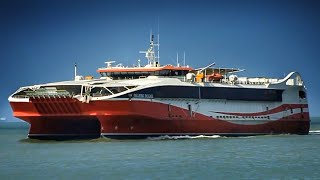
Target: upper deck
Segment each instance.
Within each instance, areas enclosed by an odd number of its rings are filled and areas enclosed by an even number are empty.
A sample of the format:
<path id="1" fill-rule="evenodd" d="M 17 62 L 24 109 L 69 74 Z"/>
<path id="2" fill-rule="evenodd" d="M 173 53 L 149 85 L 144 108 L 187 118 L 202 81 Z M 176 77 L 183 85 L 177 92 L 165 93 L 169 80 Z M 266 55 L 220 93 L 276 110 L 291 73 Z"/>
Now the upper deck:
<path id="1" fill-rule="evenodd" d="M 167 65 L 159 67 L 147 67 L 149 66 L 143 67 L 113 67 L 109 65 L 109 67 L 101 68 L 98 69 L 97 72 L 100 73 L 101 77 L 108 77 L 114 79 L 112 80 L 129 79 L 137 79 L 146 77 L 151 76 L 185 76 L 188 72 L 193 70 L 193 68 L 189 67 L 178 67 L 170 65 Z"/>
<path id="2" fill-rule="evenodd" d="M 120 93 L 125 93 L 129 91 L 135 91 L 147 88 L 151 88 L 157 86 L 179 86 L 179 88 L 195 88 L 204 89 L 214 87 L 225 89 L 235 88 L 244 89 L 271 89 L 282 90 L 286 89 L 290 86 L 304 86 L 303 82 L 299 73 L 295 72 L 290 73 L 286 77 L 282 79 L 263 77 L 256 77 L 252 78 L 246 77 L 238 77 L 237 73 L 245 70 L 234 68 L 211 68 L 216 64 L 214 63 L 202 68 L 194 69 L 188 66 L 179 66 L 167 65 L 161 66 L 159 60 L 159 49 L 157 54 L 154 50 L 154 46 L 159 47 L 159 43 L 153 43 L 153 36 L 151 37 L 149 50 L 143 52 L 148 61 L 148 65 L 140 66 L 140 60 L 138 60 L 138 65 L 133 67 L 125 67 L 120 64 L 113 66 L 114 61 L 110 61 L 106 62 L 106 67 L 99 68 L 97 71 L 101 75 L 100 79 L 86 78 L 79 78 L 76 74 L 76 64 L 75 67 L 75 80 L 50 83 L 23 87 L 16 91 L 10 98 L 12 100 L 20 100 L 24 98 L 43 96 L 55 97 L 56 96 L 81 97 L 81 99 L 88 95 L 93 98 L 107 97 L 108 98 L 116 96 Z"/>

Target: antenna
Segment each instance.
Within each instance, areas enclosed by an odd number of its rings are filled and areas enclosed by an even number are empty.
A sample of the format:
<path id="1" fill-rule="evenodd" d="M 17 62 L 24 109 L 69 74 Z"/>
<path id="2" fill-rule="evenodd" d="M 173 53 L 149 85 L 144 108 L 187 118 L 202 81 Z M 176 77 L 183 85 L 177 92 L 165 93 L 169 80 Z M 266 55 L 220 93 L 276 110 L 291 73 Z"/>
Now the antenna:
<path id="1" fill-rule="evenodd" d="M 184 68 L 185 66 L 185 50 L 184 52 L 184 60 L 183 58 Z"/>
<path id="2" fill-rule="evenodd" d="M 157 44 L 157 49 L 158 51 L 157 56 L 158 64 L 160 67 L 160 42 L 159 29 L 158 31 L 158 35 Z"/>
<path id="3" fill-rule="evenodd" d="M 158 30 L 157 28 L 158 32 L 159 35 L 159 15 L 158 17 L 157 21 L 158 19 L 158 25 L 157 23 L 158 26 Z"/>
<path id="4" fill-rule="evenodd" d="M 179 67 L 179 55 L 177 51 L 177 60 L 176 58 L 177 67 Z"/>
<path id="5" fill-rule="evenodd" d="M 74 80 L 76 80 L 77 72 L 77 63 L 75 63 L 74 66 Z"/>
<path id="6" fill-rule="evenodd" d="M 158 49 L 157 58 L 158 64 L 160 67 L 160 38 L 159 33 L 160 35 L 160 31 L 159 28 L 160 30 L 159 26 L 160 28 L 159 21 L 159 15 L 158 17 L 158 30 L 157 45 L 157 51 Z"/>
<path id="7" fill-rule="evenodd" d="M 151 28 L 150 30 L 150 37 L 149 42 L 151 43 L 152 30 Z"/>

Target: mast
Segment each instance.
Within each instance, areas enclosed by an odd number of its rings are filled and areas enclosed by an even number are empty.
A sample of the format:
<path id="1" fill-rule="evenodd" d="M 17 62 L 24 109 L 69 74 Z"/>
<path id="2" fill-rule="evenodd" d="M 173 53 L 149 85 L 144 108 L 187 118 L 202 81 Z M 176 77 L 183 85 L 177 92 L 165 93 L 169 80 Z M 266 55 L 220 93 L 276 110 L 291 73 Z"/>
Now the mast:
<path id="1" fill-rule="evenodd" d="M 177 51 L 177 53 L 176 64 L 177 62 L 176 66 L 179 67 L 179 56 Z"/>
<path id="2" fill-rule="evenodd" d="M 159 15 L 158 17 L 158 30 L 157 45 L 157 52 L 158 50 L 157 55 L 157 63 L 159 67 L 160 65 L 160 34 L 159 36 L 160 33 L 159 28 L 160 30 L 159 19 Z"/>
<path id="3" fill-rule="evenodd" d="M 183 65 L 185 68 L 185 52 L 184 50 L 184 55 L 183 62 L 184 64 Z"/>
<path id="4" fill-rule="evenodd" d="M 160 40 L 159 31 L 159 27 L 158 29 L 158 36 L 157 45 L 157 49 L 158 53 L 157 51 L 157 56 L 158 66 L 160 66 Z"/>
<path id="5" fill-rule="evenodd" d="M 146 58 L 147 58 L 148 62 L 148 67 L 156 67 L 160 66 L 159 61 L 160 57 L 159 52 L 159 33 L 158 36 L 158 41 L 155 45 L 154 39 L 154 35 L 152 34 L 150 34 L 150 46 L 147 51 L 140 51 L 140 53 L 144 53 Z M 157 55 L 154 48 L 154 47 L 155 46 L 157 46 L 157 52 L 158 50 Z"/>
<path id="6" fill-rule="evenodd" d="M 74 80 L 76 80 L 77 72 L 77 63 L 75 63 L 74 68 Z"/>

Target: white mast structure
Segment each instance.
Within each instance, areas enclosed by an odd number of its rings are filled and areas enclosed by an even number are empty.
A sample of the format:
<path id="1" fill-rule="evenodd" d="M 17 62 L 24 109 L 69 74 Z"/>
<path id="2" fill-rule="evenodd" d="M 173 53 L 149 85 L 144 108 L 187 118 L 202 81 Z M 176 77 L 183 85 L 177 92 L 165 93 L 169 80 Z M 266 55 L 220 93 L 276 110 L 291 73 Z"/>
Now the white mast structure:
<path id="1" fill-rule="evenodd" d="M 150 46 L 147 51 L 140 51 L 140 53 L 144 53 L 146 58 L 147 58 L 148 62 L 149 63 L 145 66 L 148 67 L 158 67 L 160 66 L 159 59 L 160 61 L 159 45 L 160 47 L 159 40 L 159 33 L 158 36 L 158 41 L 155 45 L 154 40 L 154 34 L 153 36 L 151 32 L 150 37 Z M 157 46 L 157 55 L 154 49 L 155 46 Z"/>
<path id="2" fill-rule="evenodd" d="M 76 80 L 77 74 L 77 63 L 75 63 L 74 68 L 74 80 Z"/>
<path id="3" fill-rule="evenodd" d="M 159 30 L 159 26 L 158 29 L 158 35 L 157 44 L 156 44 L 158 52 L 157 55 L 158 66 L 160 66 L 160 41 Z"/>
<path id="4" fill-rule="evenodd" d="M 176 64 L 177 62 L 176 66 L 179 67 L 179 55 L 177 51 Z"/>

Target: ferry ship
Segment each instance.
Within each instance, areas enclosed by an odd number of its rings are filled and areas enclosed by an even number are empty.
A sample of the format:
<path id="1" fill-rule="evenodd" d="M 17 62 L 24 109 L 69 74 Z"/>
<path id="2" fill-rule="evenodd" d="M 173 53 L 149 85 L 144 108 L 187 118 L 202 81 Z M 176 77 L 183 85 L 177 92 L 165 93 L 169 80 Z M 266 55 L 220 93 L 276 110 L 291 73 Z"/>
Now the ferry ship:
<path id="1" fill-rule="evenodd" d="M 202 68 L 196 69 L 186 66 L 160 65 L 159 48 L 159 37 L 156 43 L 152 35 L 150 39 L 150 46 L 147 51 L 143 51 L 148 61 L 147 65 L 142 66 L 139 59 L 137 66 L 131 67 L 125 67 L 120 64 L 113 67 L 114 60 L 106 62 L 106 66 L 97 70 L 101 76 L 98 80 L 90 77 L 77 76 L 75 66 L 75 80 L 58 82 L 21 87 L 8 98 L 13 111 L 14 116 L 31 124 L 28 137 L 39 139 L 65 139 L 98 138 L 102 136 L 110 138 L 142 138 L 167 135 L 172 136 L 190 135 L 188 136 L 207 135 L 238 136 L 275 134 L 308 134 L 310 125 L 306 88 L 301 77 L 298 72 L 292 72 L 282 79 L 263 77 L 241 77 L 237 75 L 243 70 L 236 68 L 216 68 L 214 63 Z"/>

